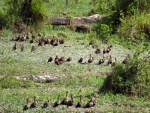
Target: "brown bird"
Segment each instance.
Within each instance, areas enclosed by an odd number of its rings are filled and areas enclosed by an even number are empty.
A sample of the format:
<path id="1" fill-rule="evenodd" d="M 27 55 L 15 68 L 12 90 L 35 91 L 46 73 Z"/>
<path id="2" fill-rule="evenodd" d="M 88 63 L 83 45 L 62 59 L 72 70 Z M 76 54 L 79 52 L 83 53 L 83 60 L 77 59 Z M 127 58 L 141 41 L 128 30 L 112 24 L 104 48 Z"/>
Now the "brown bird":
<path id="1" fill-rule="evenodd" d="M 68 93 L 70 92 L 66 91 L 66 96 L 62 101 L 60 104 L 63 105 L 67 105 L 68 101 Z"/>
<path id="2" fill-rule="evenodd" d="M 93 106 L 95 106 L 97 101 L 96 101 L 99 96 L 100 95 L 96 93 L 95 92 L 93 96 L 95 99 L 93 101 Z"/>
<path id="3" fill-rule="evenodd" d="M 107 65 L 110 65 L 111 67 L 112 63 L 112 56 L 110 54 L 110 57 L 107 63 Z"/>
<path id="4" fill-rule="evenodd" d="M 36 47 L 34 46 L 31 47 L 31 52 L 35 51 L 36 49 Z"/>
<path id="5" fill-rule="evenodd" d="M 103 52 L 104 55 L 106 53 L 106 49 L 104 47 Z"/>
<path id="6" fill-rule="evenodd" d="M 74 102 L 74 96 L 75 95 L 71 94 L 71 99 L 67 102 L 67 106 L 72 106 Z"/>
<path id="7" fill-rule="evenodd" d="M 33 37 L 30 41 L 30 44 L 34 42 Z"/>
<path id="8" fill-rule="evenodd" d="M 59 58 L 56 54 L 55 60 L 57 60 L 58 59 L 59 61 Z"/>
<path id="9" fill-rule="evenodd" d="M 16 50 L 17 48 L 17 44 L 15 43 L 13 47 L 13 50 Z"/>
<path id="10" fill-rule="evenodd" d="M 24 45 L 22 43 L 21 48 L 21 52 L 25 51 L 24 50 Z"/>
<path id="11" fill-rule="evenodd" d="M 37 103 L 37 99 L 38 98 L 34 97 L 34 101 L 30 106 L 30 110 L 32 108 L 36 108 Z"/>
<path id="12" fill-rule="evenodd" d="M 55 64 L 60 65 L 60 63 L 59 59 L 56 59 L 55 62 Z"/>
<path id="13" fill-rule="evenodd" d="M 96 49 L 95 53 L 97 54 L 101 53 L 101 50 L 100 49 Z"/>
<path id="14" fill-rule="evenodd" d="M 49 99 L 43 104 L 42 108 L 47 108 L 49 105 L 50 100 Z"/>
<path id="15" fill-rule="evenodd" d="M 60 57 L 59 61 L 65 62 L 65 58 L 64 57 Z"/>
<path id="16" fill-rule="evenodd" d="M 108 53 L 112 50 L 110 49 L 112 48 L 108 47 L 107 46 L 106 53 Z"/>
<path id="17" fill-rule="evenodd" d="M 48 62 L 52 62 L 53 58 L 51 56 L 48 60 Z"/>
<path id="18" fill-rule="evenodd" d="M 60 38 L 59 41 L 60 44 L 64 44 L 64 39 Z"/>
<path id="19" fill-rule="evenodd" d="M 70 57 L 68 58 L 67 58 L 66 62 L 68 62 L 72 61 L 72 58 Z"/>
<path id="20" fill-rule="evenodd" d="M 26 103 L 27 104 L 23 107 L 23 111 L 24 111 L 30 108 L 30 102 L 29 98 L 27 98 Z"/>
<path id="21" fill-rule="evenodd" d="M 94 58 L 90 53 L 90 59 L 89 57 L 88 63 L 89 63 L 93 62 Z"/>
<path id="22" fill-rule="evenodd" d="M 82 105 L 83 101 L 82 103 L 83 95 L 80 96 L 80 101 L 77 103 L 76 108 L 82 107 Z"/>
<path id="23" fill-rule="evenodd" d="M 103 58 L 99 60 L 98 64 L 103 64 L 105 61 L 105 57 L 103 55 Z"/>
<path id="24" fill-rule="evenodd" d="M 115 60 L 111 65 L 111 66 L 115 66 L 117 62 L 117 61 L 116 57 Z"/>
<path id="25" fill-rule="evenodd" d="M 61 101 L 60 103 L 60 95 L 59 95 L 57 101 L 54 103 L 53 107 L 58 107 L 56 106 L 60 105 Z"/>
<path id="26" fill-rule="evenodd" d="M 78 63 L 82 63 L 83 62 L 83 58 L 80 58 L 78 62 Z"/>
<path id="27" fill-rule="evenodd" d="M 91 100 L 87 102 L 87 104 L 83 107 L 85 108 L 89 108 L 94 106 L 94 99 L 95 101 L 94 95 Z"/>
<path id="28" fill-rule="evenodd" d="M 127 64 L 128 63 L 128 59 L 130 55 L 129 53 L 124 60 L 122 62 L 123 64 Z"/>
<path id="29" fill-rule="evenodd" d="M 43 46 L 43 43 L 45 43 L 41 40 L 39 40 L 38 46 Z"/>

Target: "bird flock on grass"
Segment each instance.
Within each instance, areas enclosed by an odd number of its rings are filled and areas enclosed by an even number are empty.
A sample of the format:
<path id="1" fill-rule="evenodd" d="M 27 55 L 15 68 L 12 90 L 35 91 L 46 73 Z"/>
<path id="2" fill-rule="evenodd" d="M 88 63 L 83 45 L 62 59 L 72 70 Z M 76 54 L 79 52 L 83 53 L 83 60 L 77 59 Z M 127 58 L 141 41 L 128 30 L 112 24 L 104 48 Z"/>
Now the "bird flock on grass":
<path id="1" fill-rule="evenodd" d="M 61 96 L 59 94 L 57 99 L 55 103 L 54 101 L 54 104 L 50 105 L 50 101 L 48 98 L 47 101 L 42 104 L 44 105 L 41 105 L 41 108 L 46 108 L 50 106 L 53 106 L 51 107 L 55 108 L 61 105 L 65 105 L 66 107 L 73 106 L 76 108 L 90 108 L 95 106 L 97 101 L 96 101 L 99 96 L 99 94 L 95 93 L 93 94 L 91 99 L 84 105 L 83 104 L 83 100 L 84 96 L 83 95 L 77 96 L 78 98 L 79 96 L 79 101 L 76 103 L 74 103 L 74 98 L 76 98 L 76 96 L 73 94 L 70 95 L 70 99 L 68 96 L 69 96 L 69 92 L 67 90 L 66 93 L 66 97 L 65 95 L 64 99 L 61 100 Z M 34 96 L 33 101 L 31 104 L 29 97 L 28 99 L 27 97 L 26 103 L 23 107 L 23 111 L 34 108 L 38 108 L 37 107 L 39 103 L 38 104 L 38 100 L 36 96 Z"/>
<path id="2" fill-rule="evenodd" d="M 102 58 L 100 58 L 97 62 L 98 65 L 101 65 L 105 63 L 106 61 L 106 64 L 110 66 L 110 67 L 115 65 L 117 61 L 117 58 L 115 58 L 113 59 L 110 53 L 113 47 L 112 45 L 108 46 L 107 48 L 103 48 L 103 49 L 98 48 L 95 50 L 95 54 L 103 54 Z M 65 42 L 63 38 L 58 38 L 55 36 L 50 37 L 52 38 L 48 37 L 42 37 L 41 35 L 39 32 L 38 36 L 41 37 L 37 40 L 36 40 L 34 35 L 32 33 L 32 39 L 30 40 L 30 44 L 34 42 L 35 42 L 39 43 L 36 45 L 41 46 L 48 44 L 53 46 L 54 47 L 59 45 L 57 44 L 64 44 L 64 42 Z M 55 64 L 60 65 L 66 62 L 69 62 L 73 60 L 72 57 L 68 57 L 66 60 L 65 57 L 58 57 L 57 54 L 55 58 L 52 58 L 51 55 L 47 61 L 49 63 L 53 61 L 54 61 Z M 28 34 L 23 33 L 17 37 L 11 40 L 16 41 L 21 41 L 19 42 L 25 41 L 30 39 Z M 93 62 L 94 60 L 94 58 L 91 53 L 89 56 L 89 58 L 86 62 L 82 57 L 77 61 L 79 64 L 88 64 Z M 20 46 L 20 52 L 23 52 L 25 48 L 25 45 L 23 44 L 21 45 Z M 126 64 L 128 59 L 130 55 L 126 55 L 128 56 L 121 62 L 124 64 Z M 11 50 L 15 51 L 18 47 L 17 43 L 15 42 L 14 46 L 13 44 L 13 49 Z M 31 52 L 35 51 L 37 46 L 33 45 L 31 47 Z M 107 58 L 105 54 L 109 54 L 109 58 L 108 55 Z M 89 44 L 90 46 L 90 43 Z"/>

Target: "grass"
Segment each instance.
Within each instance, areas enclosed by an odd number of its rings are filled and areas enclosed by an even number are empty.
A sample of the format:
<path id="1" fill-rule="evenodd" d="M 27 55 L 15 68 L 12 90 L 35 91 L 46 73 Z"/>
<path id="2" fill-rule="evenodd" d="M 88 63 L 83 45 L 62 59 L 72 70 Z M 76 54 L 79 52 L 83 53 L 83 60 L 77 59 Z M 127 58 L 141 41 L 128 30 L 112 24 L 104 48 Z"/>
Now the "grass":
<path id="1" fill-rule="evenodd" d="M 35 95 L 39 101 L 37 109 L 32 109 L 27 111 L 28 113 L 39 112 L 51 112 L 55 113 L 76 112 L 92 112 L 90 113 L 99 112 L 150 112 L 150 103 L 148 99 L 136 97 L 131 97 L 127 95 L 116 94 L 116 96 L 110 92 L 106 93 L 99 92 L 108 73 L 111 72 L 111 67 L 106 66 L 107 61 L 103 66 L 97 65 L 99 59 L 103 56 L 102 54 L 96 55 L 94 51 L 97 49 L 91 46 L 87 46 L 89 42 L 91 37 L 91 33 L 78 33 L 68 30 L 65 26 L 60 26 L 53 29 L 51 25 L 47 25 L 40 31 L 36 30 L 47 36 L 51 36 L 55 35 L 58 36 L 62 35 L 65 40 L 65 44 L 54 47 L 50 45 L 46 45 L 42 47 L 37 46 L 37 43 L 29 44 L 29 40 L 24 42 L 17 42 L 18 47 L 16 51 L 12 51 L 12 48 L 15 42 L 10 40 L 12 36 L 19 35 L 17 34 L 13 34 L 7 30 L 4 30 L 3 37 L 0 37 L 0 101 L 0 112 L 22 112 L 22 109 L 26 102 L 26 98 L 30 98 L 32 102 Z M 61 94 L 61 101 L 64 97 L 67 90 L 71 94 L 75 94 L 75 105 L 79 100 L 79 90 L 81 90 L 81 93 L 84 97 L 83 102 L 84 106 L 89 100 L 94 92 L 98 92 L 100 95 L 94 108 L 86 109 L 81 108 L 75 109 L 74 107 L 66 108 L 66 106 L 60 106 L 56 109 L 51 107 L 51 106 L 45 109 L 41 109 L 42 105 L 47 98 L 50 98 L 50 106 L 56 101 L 58 95 Z M 112 35 L 113 40 L 112 40 L 107 44 L 103 44 L 99 41 L 96 41 L 97 46 L 103 49 L 112 44 L 113 46 L 111 53 L 113 60 L 116 56 L 118 62 L 122 62 L 122 60 L 126 57 L 128 53 L 132 54 L 134 51 L 133 45 L 128 50 L 128 42 L 123 42 L 126 44 L 122 46 L 122 40 L 118 37 Z M 91 0 L 82 0 L 81 4 L 74 4 L 74 0 L 69 2 L 69 7 L 68 11 L 70 16 L 85 16 L 90 9 L 89 2 Z M 62 16 L 62 12 L 65 12 L 64 0 L 60 0 L 57 4 L 56 0 L 51 0 L 48 6 L 50 10 L 51 16 Z M 50 75 L 58 77 L 55 81 L 48 83 L 39 83 L 29 80 L 25 82 L 25 81 L 21 79 L 16 79 L 19 78 L 25 77 L 29 79 L 31 75 L 37 76 L 42 75 Z M 67 58 L 71 56 L 73 60 L 69 63 L 65 63 L 62 65 L 57 65 L 53 62 L 47 63 L 48 58 L 51 56 L 54 58 L 57 54 L 59 57 L 63 56 Z M 77 63 L 80 57 L 84 57 L 84 61 L 87 61 L 90 53 L 94 56 L 94 62 L 86 65 L 82 65 Z M 24 52 L 20 52 L 20 45 L 25 44 L 25 48 Z M 34 45 L 38 48 L 33 52 L 31 52 L 31 46 Z M 108 61 L 109 54 L 104 55 Z M 36 34 L 36 41 L 40 38 Z M 7 76 L 9 77 L 1 81 L 1 79 Z"/>
<path id="2" fill-rule="evenodd" d="M 13 40 L 9 42 L 10 38 L 0 38 L 0 44 L 1 48 L 0 49 L 0 72 L 1 78 L 8 75 L 11 77 L 25 77 L 29 78 L 31 74 L 35 76 L 50 74 L 59 78 L 55 81 L 50 83 L 33 83 L 27 82 L 28 87 L 25 88 L 24 85 L 27 85 L 18 80 L 14 79 L 12 83 L 7 84 L 7 82 L 3 81 L 0 82 L 1 86 L 7 86 L 7 88 L 1 87 L 0 98 L 1 104 L 0 110 L 3 112 L 13 111 L 17 111 L 22 112 L 22 107 L 25 103 L 25 99 L 28 97 L 32 99 L 33 96 L 37 96 L 39 101 L 38 106 L 36 110 L 38 112 L 44 112 L 48 111 L 55 112 L 71 112 L 69 111 L 76 112 L 103 112 L 128 111 L 135 112 L 142 111 L 146 112 L 150 110 L 149 109 L 150 103 L 141 98 L 134 97 L 131 101 L 131 97 L 124 95 L 119 94 L 115 95 L 110 92 L 106 94 L 100 92 L 100 98 L 98 98 L 98 103 L 94 109 L 85 109 L 65 108 L 65 106 L 61 106 L 56 109 L 50 107 L 46 109 L 41 109 L 42 103 L 49 97 L 51 101 L 51 106 L 56 100 L 58 95 L 61 94 L 61 99 L 63 99 L 67 90 L 71 93 L 73 93 L 78 96 L 78 92 L 81 88 L 83 96 L 85 96 L 83 105 L 90 99 L 91 95 L 95 92 L 99 92 L 100 88 L 104 82 L 106 73 L 110 72 L 112 69 L 105 64 L 101 66 L 97 64 L 99 59 L 102 58 L 102 54 L 98 55 L 94 53 L 95 49 L 91 47 L 93 46 L 86 47 L 88 43 L 88 34 L 82 33 L 76 33 L 68 30 L 64 31 L 57 30 L 55 31 L 51 31 L 51 35 L 55 34 L 56 35 L 60 33 L 65 33 L 66 37 L 65 44 L 54 47 L 50 45 L 46 45 L 42 47 L 38 47 L 36 43 L 32 44 L 37 46 L 37 49 L 33 52 L 31 52 L 31 46 L 28 41 L 24 42 L 17 42 L 18 45 L 25 44 L 25 48 L 24 52 L 20 52 L 20 47 L 19 45 L 16 51 L 12 51 L 12 47 L 14 44 Z M 117 57 L 118 61 L 122 61 L 126 57 L 127 53 L 132 52 L 132 50 L 127 49 L 120 45 L 115 44 L 111 52 L 113 58 Z M 72 56 L 73 60 L 70 62 L 59 66 L 54 63 L 55 62 L 47 63 L 47 61 L 50 56 L 55 57 L 56 55 L 61 56 L 65 56 L 65 58 Z M 93 63 L 86 65 L 82 65 L 77 63 L 78 59 L 82 56 L 86 61 L 89 57 L 90 52 L 93 56 L 94 55 L 95 59 Z M 104 44 L 99 44 L 99 47 L 102 48 L 109 46 Z M 76 104 L 80 98 L 75 98 L 75 102 Z M 35 110 L 29 110 L 26 112 L 32 112 Z M 19 84 L 13 86 L 13 82 L 14 83 Z M 109 58 L 109 53 L 108 55 L 104 55 Z M 116 101 L 118 104 L 113 105 Z M 69 48 L 63 46 L 70 46 Z M 133 105 L 135 107 L 129 107 Z M 71 42 L 74 41 L 74 43 Z M 12 87 L 9 86 L 12 85 Z"/>

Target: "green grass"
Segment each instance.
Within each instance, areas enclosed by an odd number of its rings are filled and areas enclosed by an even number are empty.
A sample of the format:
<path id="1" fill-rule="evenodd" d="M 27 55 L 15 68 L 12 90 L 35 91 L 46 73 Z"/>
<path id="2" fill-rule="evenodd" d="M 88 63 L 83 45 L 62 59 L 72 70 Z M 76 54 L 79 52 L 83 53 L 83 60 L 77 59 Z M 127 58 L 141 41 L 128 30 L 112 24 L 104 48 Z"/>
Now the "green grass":
<path id="1" fill-rule="evenodd" d="M 33 101 L 33 97 L 37 95 L 39 102 L 36 110 L 34 109 L 26 111 L 29 113 L 38 112 L 42 113 L 51 112 L 55 113 L 78 112 L 76 113 L 89 112 L 93 113 L 98 112 L 150 112 L 150 103 L 148 99 L 143 97 L 131 97 L 128 95 L 116 94 L 116 95 L 110 92 L 106 93 L 99 92 L 103 84 L 107 74 L 111 72 L 111 67 L 105 66 L 108 60 L 109 54 L 105 54 L 106 59 L 106 63 L 102 66 L 98 65 L 98 61 L 103 55 L 97 55 L 93 52 L 97 49 L 91 46 L 87 46 L 89 42 L 94 37 L 89 33 L 78 33 L 71 31 L 67 28 L 63 26 L 55 27 L 53 30 L 53 26 L 44 24 L 42 28 L 40 27 L 34 28 L 36 31 L 46 35 L 47 36 L 51 36 L 55 35 L 58 36 L 62 35 L 65 40 L 65 44 L 54 47 L 50 45 L 46 45 L 42 47 L 37 46 L 37 43 L 29 44 L 29 40 L 24 42 L 17 42 L 18 47 L 16 51 L 12 51 L 12 48 L 15 42 L 10 40 L 12 36 L 19 35 L 9 31 L 5 28 L 2 36 L 4 37 L 0 37 L 0 102 L 0 112 L 23 112 L 22 109 L 26 102 L 26 98 L 30 98 L 31 102 Z M 89 100 L 94 92 L 98 92 L 100 95 L 94 108 L 86 109 L 81 108 L 77 109 L 73 107 L 67 109 L 66 106 L 60 106 L 56 109 L 51 107 L 56 100 L 58 95 L 61 94 L 61 101 L 64 97 L 67 90 L 71 94 L 75 94 L 75 105 L 79 100 L 79 90 L 81 90 L 81 93 L 84 97 L 83 102 L 84 106 Z M 103 44 L 98 40 L 93 40 L 99 48 L 103 49 L 107 47 L 111 44 L 114 44 L 111 53 L 114 62 L 115 57 L 117 58 L 118 62 L 122 62 L 123 59 L 130 53 L 130 54 L 134 53 L 134 47 L 139 47 L 142 45 L 130 45 L 130 48 L 128 48 L 129 44 L 128 41 L 124 41 L 120 38 L 116 36 L 111 36 L 111 40 L 107 44 Z M 82 2 L 77 5 L 74 1 L 69 1 L 69 8 L 68 10 L 69 16 L 86 16 L 92 7 L 88 4 L 90 0 L 81 0 Z M 63 16 L 62 13 L 65 12 L 65 0 L 50 0 L 50 3 L 47 3 L 51 16 Z M 31 75 L 35 76 L 50 75 L 58 77 L 55 81 L 48 83 L 43 82 L 41 83 L 34 82 L 30 80 L 25 81 L 17 78 L 25 78 L 29 79 Z M 54 58 L 57 54 L 59 57 L 63 56 L 67 58 L 71 56 L 73 60 L 72 61 L 58 66 L 54 62 L 47 63 L 48 58 L 51 56 Z M 77 63 L 80 57 L 84 57 L 84 61 L 87 61 L 90 53 L 94 56 L 94 62 L 90 64 L 82 65 Z M 49 98 L 51 106 L 45 109 L 41 109 L 42 104 Z M 24 52 L 20 52 L 20 45 L 25 44 L 25 48 Z M 31 52 L 31 46 L 34 45 L 38 48 L 33 52 Z M 36 38 L 36 42 L 39 38 L 35 32 Z M 5 76 L 9 76 L 8 77 L 2 80 Z M 41 26 L 41 24 L 38 25 Z M 132 42 L 129 43 L 132 44 Z"/>
<path id="2" fill-rule="evenodd" d="M 69 1 L 68 10 L 68 15 L 73 16 L 81 16 L 85 15 L 83 16 L 87 15 L 91 8 L 92 8 L 89 4 L 90 0 L 81 0 L 83 1 L 78 4 L 75 4 L 75 0 L 71 0 L 73 1 Z M 51 0 L 49 5 L 48 6 L 49 9 L 52 16 L 63 16 L 63 13 L 67 12 L 66 11 L 65 0 L 59 0 L 59 2 L 54 0 Z"/>
<path id="3" fill-rule="evenodd" d="M 30 78 L 30 75 L 38 76 L 41 75 L 47 75 L 51 74 L 58 77 L 56 81 L 49 83 L 36 83 L 28 82 L 24 83 L 22 80 L 14 79 L 8 79 L 8 83 L 6 78 L 0 82 L 1 86 L 0 98 L 1 104 L 0 110 L 3 112 L 13 111 L 17 111 L 22 112 L 22 106 L 25 105 L 25 100 L 28 96 L 32 100 L 33 96 L 38 96 L 39 103 L 36 112 L 44 112 L 48 111 L 55 112 L 70 112 L 68 111 L 76 112 L 74 111 L 81 112 L 85 111 L 92 112 L 111 112 L 118 111 L 116 112 L 127 111 L 136 112 L 141 111 L 148 112 L 150 104 L 147 99 L 145 102 L 144 98 L 139 98 L 135 97 L 132 99 L 128 96 L 119 94 L 115 95 L 110 92 L 110 93 L 105 94 L 99 91 L 105 79 L 106 73 L 111 72 L 111 68 L 105 65 L 97 65 L 99 59 L 102 58 L 102 54 L 98 55 L 94 53 L 95 49 L 90 46 L 86 47 L 89 41 L 89 34 L 81 33 L 77 33 L 66 30 L 65 31 L 61 30 L 51 31 L 50 36 L 54 35 L 61 34 L 59 33 L 65 34 L 65 44 L 54 47 L 50 45 L 46 45 L 42 47 L 38 47 L 36 41 L 33 45 L 37 45 L 37 49 L 33 52 L 31 52 L 31 46 L 28 41 L 24 42 L 17 42 L 18 45 L 25 44 L 25 48 L 24 52 L 20 52 L 20 47 L 19 45 L 16 51 L 12 51 L 12 47 L 15 43 L 13 41 L 9 41 L 10 39 L 9 37 L 0 39 L 0 74 L 1 78 L 10 75 L 10 77 L 25 77 Z M 60 94 L 62 99 L 63 99 L 67 90 L 71 93 L 74 93 L 76 96 L 79 96 L 78 91 L 81 89 L 84 96 L 84 106 L 94 92 L 100 92 L 100 98 L 98 98 L 98 102 L 94 109 L 85 109 L 65 108 L 65 106 L 61 106 L 56 109 L 50 107 L 46 109 L 41 109 L 42 103 L 49 97 L 51 101 L 51 106 L 56 100 L 58 95 Z M 111 52 L 113 58 L 117 57 L 119 63 L 125 58 L 127 54 L 132 52 L 132 50 L 129 50 L 122 46 L 118 44 L 113 44 L 113 48 Z M 52 55 L 53 59 L 56 55 L 61 56 L 65 56 L 65 58 L 72 56 L 73 60 L 69 63 L 65 63 L 62 65 L 57 65 L 53 62 L 47 63 L 48 58 Z M 90 53 L 94 55 L 95 59 L 93 63 L 85 65 L 78 64 L 77 62 L 80 57 L 82 57 L 87 61 Z M 98 47 L 102 48 L 107 47 L 111 42 L 107 45 L 99 43 Z M 79 99 L 78 97 L 75 98 L 75 103 L 77 103 Z M 113 105 L 115 101 L 120 105 Z M 35 110 L 29 110 L 26 112 L 32 112 Z M 46 31 L 46 35 L 50 35 L 49 34 Z M 80 44 L 84 42 L 84 46 Z M 109 54 L 104 56 L 109 57 Z M 28 87 L 25 88 L 26 83 Z M 63 47 L 65 46 L 71 46 L 69 47 Z M 134 107 L 129 107 L 133 105 Z"/>

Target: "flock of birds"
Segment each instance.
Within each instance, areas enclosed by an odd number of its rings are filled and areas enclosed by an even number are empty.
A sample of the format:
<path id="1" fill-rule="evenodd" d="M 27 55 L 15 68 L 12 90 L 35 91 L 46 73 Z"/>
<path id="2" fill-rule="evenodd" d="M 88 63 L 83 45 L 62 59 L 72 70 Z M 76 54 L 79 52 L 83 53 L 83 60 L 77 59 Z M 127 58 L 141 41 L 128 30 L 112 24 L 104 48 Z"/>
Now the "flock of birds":
<path id="1" fill-rule="evenodd" d="M 84 105 L 83 104 L 83 97 L 85 96 L 81 95 L 80 94 L 79 98 L 80 96 L 79 101 L 76 105 L 74 102 L 75 95 L 73 94 L 71 94 L 71 98 L 69 99 L 68 95 L 69 93 L 70 92 L 66 91 L 66 95 L 64 99 L 61 101 L 60 99 L 60 95 L 58 95 L 58 100 L 57 98 L 56 102 L 51 106 L 55 108 L 59 106 L 60 105 L 66 105 L 67 107 L 71 106 L 75 106 L 77 108 L 90 108 L 95 106 L 96 105 L 96 101 L 99 96 L 99 94 L 95 93 L 93 95 L 91 99 Z M 38 102 L 37 97 L 34 97 L 34 99 L 33 103 L 30 103 L 30 101 L 28 97 L 26 101 L 26 105 L 23 106 L 23 109 L 24 111 L 29 109 L 36 108 L 38 104 Z M 46 107 L 50 106 L 50 100 L 48 99 L 47 101 L 43 103 L 42 108 L 48 108 Z"/>
<path id="2" fill-rule="evenodd" d="M 83 101 L 83 95 L 78 96 L 80 97 L 79 102 L 75 105 L 74 102 L 75 95 L 71 94 L 71 98 L 69 100 L 68 93 L 70 92 L 66 91 L 66 96 L 61 102 L 60 98 L 61 98 L 59 94 L 56 102 L 52 105 L 54 108 L 59 106 L 60 105 L 66 105 L 68 107 L 70 106 L 74 106 L 77 108 L 87 108 L 94 107 L 96 103 L 96 99 L 100 96 L 96 93 L 94 93 L 91 99 L 84 105 L 82 105 Z M 116 64 L 117 60 L 115 57 L 115 61 L 112 60 L 112 56 L 108 53 L 112 50 L 113 46 L 111 45 L 106 48 L 102 49 L 98 48 L 95 50 L 95 54 L 99 54 L 102 53 L 103 55 L 103 56 L 98 62 L 99 65 L 104 64 L 102 63 L 107 62 L 107 65 L 114 66 Z M 64 44 L 64 39 L 60 38 L 56 38 L 56 36 L 53 36 L 50 41 L 49 38 L 41 38 L 36 41 L 38 44 L 38 46 L 42 46 L 46 44 L 51 44 L 53 47 L 58 45 L 59 44 Z M 53 61 L 54 61 L 55 64 L 60 65 L 64 63 L 64 62 L 68 62 L 72 61 L 72 57 L 68 57 L 66 60 L 64 57 L 58 57 L 56 54 L 55 58 L 50 57 L 47 61 L 49 63 Z M 30 103 L 30 99 L 28 97 L 27 100 L 26 104 L 23 108 L 23 110 L 31 109 L 32 108 L 36 108 L 38 103 L 37 97 L 34 97 L 34 99 L 33 103 Z M 89 56 L 89 59 L 86 61 L 81 57 L 78 61 L 79 64 L 88 64 L 93 62 L 94 60 L 94 58 L 91 53 Z M 27 35 L 20 35 L 16 38 L 12 40 L 15 41 L 25 41 L 29 39 L 29 36 Z M 48 108 L 46 107 L 50 106 L 50 101 L 49 99 L 43 104 L 42 108 Z M 34 42 L 35 42 L 35 36 L 32 35 L 32 39 L 30 40 L 30 44 Z M 124 64 L 128 63 L 127 62 L 127 59 L 129 55 L 121 62 Z M 35 46 L 31 46 L 31 52 L 35 51 L 36 49 L 36 47 Z M 17 44 L 16 42 L 13 46 L 13 47 L 14 52 L 17 48 Z M 23 52 L 25 48 L 25 46 L 23 45 L 21 45 L 21 52 Z M 105 54 L 108 54 L 110 55 L 107 57 L 105 57 Z M 38 35 L 41 37 L 41 36 L 39 33 Z"/>
<path id="3" fill-rule="evenodd" d="M 99 48 L 98 47 L 95 51 L 96 54 L 98 54 L 102 53 L 103 55 L 103 56 L 100 60 L 99 58 L 98 64 L 100 65 L 107 61 L 107 65 L 112 66 L 114 66 L 116 64 L 117 60 L 116 57 L 113 62 L 112 57 L 110 54 L 109 58 L 107 57 L 106 59 L 105 55 L 105 54 L 110 53 L 111 50 L 113 46 L 111 45 L 109 46 L 108 47 L 103 49 L 103 50 Z M 64 44 L 64 39 L 62 38 L 56 38 L 56 36 L 53 36 L 50 41 L 49 38 L 42 38 L 38 39 L 38 41 L 36 41 L 37 43 L 38 42 L 38 46 L 42 46 L 46 44 L 51 44 L 53 46 L 57 46 L 59 44 Z M 52 62 L 54 59 L 55 64 L 60 65 L 64 63 L 64 62 L 68 62 L 72 61 L 72 57 L 70 57 L 66 59 L 64 57 L 60 57 L 60 59 L 56 54 L 56 57 L 54 58 L 50 57 L 47 61 L 48 62 Z M 85 60 L 81 57 L 78 61 L 78 63 L 82 64 L 86 64 L 91 63 L 94 61 L 94 56 L 93 58 L 92 54 L 90 54 L 88 61 L 83 61 Z M 29 36 L 24 34 L 22 35 L 20 35 L 14 39 L 12 40 L 15 41 L 25 41 L 29 39 Z M 33 38 L 30 40 L 30 44 L 34 42 L 35 42 L 35 41 L 35 37 L 34 35 L 30 36 Z M 31 48 L 31 52 L 35 51 L 36 50 L 36 46 L 32 45 Z M 22 44 L 20 48 L 21 50 L 19 51 L 23 52 L 25 48 L 26 47 Z M 127 62 L 127 58 L 129 57 L 129 55 L 121 62 L 124 64 L 128 63 Z M 17 44 L 16 42 L 13 46 L 13 50 L 16 50 L 18 45 Z M 39 37 L 41 37 L 41 34 L 38 34 Z M 107 59 L 108 58 L 108 61 Z"/>

